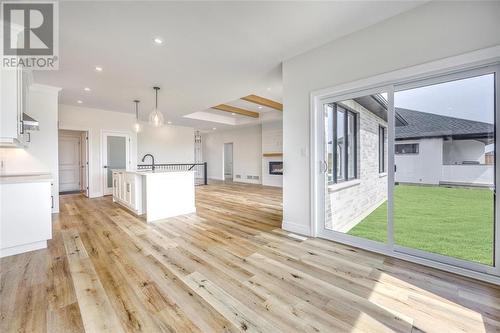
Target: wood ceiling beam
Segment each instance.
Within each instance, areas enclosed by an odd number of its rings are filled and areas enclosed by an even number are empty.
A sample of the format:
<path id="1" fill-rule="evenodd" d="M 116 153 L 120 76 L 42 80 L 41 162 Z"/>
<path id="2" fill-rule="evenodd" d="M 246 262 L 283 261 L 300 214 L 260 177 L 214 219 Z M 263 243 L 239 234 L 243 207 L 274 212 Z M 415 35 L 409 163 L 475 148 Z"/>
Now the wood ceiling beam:
<path id="1" fill-rule="evenodd" d="M 241 99 L 249 102 L 257 104 L 275 109 L 279 111 L 283 111 L 283 106 L 281 103 L 262 97 L 255 95 L 250 95 L 246 96 L 241 98 Z"/>
<path id="2" fill-rule="evenodd" d="M 242 115 L 255 118 L 259 118 L 259 113 L 252 111 L 240 108 L 225 104 L 221 104 L 213 107 L 211 108 L 218 110 Z"/>

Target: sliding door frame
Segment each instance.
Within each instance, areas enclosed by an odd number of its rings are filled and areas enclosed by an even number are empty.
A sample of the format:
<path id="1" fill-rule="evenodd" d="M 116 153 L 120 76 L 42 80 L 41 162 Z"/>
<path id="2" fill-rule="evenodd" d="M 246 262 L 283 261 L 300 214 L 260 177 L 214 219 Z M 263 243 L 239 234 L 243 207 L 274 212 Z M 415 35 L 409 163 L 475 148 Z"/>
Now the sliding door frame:
<path id="1" fill-rule="evenodd" d="M 311 154 L 310 158 L 311 200 L 311 235 L 380 253 L 413 262 L 500 285 L 500 229 L 499 220 L 500 208 L 499 201 L 495 197 L 494 240 L 494 267 L 490 266 L 417 250 L 405 248 L 394 244 L 393 190 L 394 186 L 394 144 L 395 140 L 394 91 L 406 90 L 410 87 L 424 84 L 428 85 L 441 80 L 449 81 L 452 77 L 464 78 L 464 74 L 481 73 L 492 69 L 496 70 L 495 81 L 495 127 L 500 125 L 500 47 L 492 48 L 405 69 L 334 87 L 312 92 L 310 98 L 310 140 Z M 325 163 L 321 130 L 324 130 L 324 119 L 323 104 L 371 94 L 387 90 L 388 96 L 388 204 L 387 243 L 381 243 L 325 229 L 324 209 L 325 197 Z M 498 159 L 495 153 L 495 189 L 500 178 L 500 169 L 497 165 Z M 495 129 L 495 142 L 499 142 L 499 131 Z"/>
<path id="2" fill-rule="evenodd" d="M 494 167 L 494 204 L 493 227 L 493 267 L 480 263 L 452 257 L 437 253 L 433 253 L 414 248 L 407 247 L 394 243 L 393 250 L 397 252 L 441 262 L 447 264 L 461 267 L 475 271 L 500 276 L 500 259 L 498 252 L 500 247 L 498 233 L 500 228 L 498 219 L 499 205 L 496 196 L 496 191 L 499 168 L 497 166 L 495 161 Z M 496 64 L 478 68 L 440 75 L 420 80 L 394 85 L 394 93 L 402 91 L 435 85 L 443 83 L 477 77 L 490 74 L 494 74 L 495 83 L 494 84 L 495 101 L 494 112 L 494 130 L 495 146 L 496 146 L 498 131 L 497 129 L 500 110 L 497 103 L 500 93 L 498 81 L 500 74 L 500 65 Z M 389 146 L 391 151 L 394 151 L 394 146 Z M 498 152 L 495 148 L 495 160 Z M 394 225 L 394 220 L 390 224 Z"/>

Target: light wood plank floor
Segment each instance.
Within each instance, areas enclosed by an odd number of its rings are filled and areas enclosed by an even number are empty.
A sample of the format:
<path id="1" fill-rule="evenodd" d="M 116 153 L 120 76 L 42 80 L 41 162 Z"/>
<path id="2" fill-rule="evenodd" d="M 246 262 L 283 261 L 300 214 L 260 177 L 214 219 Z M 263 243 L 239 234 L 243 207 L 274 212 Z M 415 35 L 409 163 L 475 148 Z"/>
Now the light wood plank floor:
<path id="1" fill-rule="evenodd" d="M 500 288 L 464 278 L 319 239 L 299 239 L 279 229 L 282 214 L 280 189 L 248 185 L 215 184 L 197 188 L 197 214 L 174 218 L 150 225 L 113 203 L 109 197 L 90 200 L 78 195 L 61 196 L 61 213 L 55 218 L 53 237 L 47 249 L 1 259 L 0 309 L 1 313 L 0 332 L 265 332 L 489 332 L 500 331 Z"/>

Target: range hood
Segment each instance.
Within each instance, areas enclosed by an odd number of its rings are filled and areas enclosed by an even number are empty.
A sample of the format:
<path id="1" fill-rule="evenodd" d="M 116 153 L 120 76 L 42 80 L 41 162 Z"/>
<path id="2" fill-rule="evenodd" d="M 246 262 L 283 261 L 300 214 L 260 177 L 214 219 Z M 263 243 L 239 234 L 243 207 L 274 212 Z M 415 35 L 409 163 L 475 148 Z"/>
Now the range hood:
<path id="1" fill-rule="evenodd" d="M 38 131 L 39 129 L 39 122 L 31 117 L 25 113 L 23 113 L 23 129 L 26 131 Z"/>

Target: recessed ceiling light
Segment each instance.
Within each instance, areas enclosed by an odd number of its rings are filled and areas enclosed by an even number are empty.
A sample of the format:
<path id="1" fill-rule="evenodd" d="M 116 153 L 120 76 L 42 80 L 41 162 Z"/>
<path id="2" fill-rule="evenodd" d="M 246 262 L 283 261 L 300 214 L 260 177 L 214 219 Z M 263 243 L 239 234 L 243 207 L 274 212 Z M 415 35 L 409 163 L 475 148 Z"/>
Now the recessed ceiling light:
<path id="1" fill-rule="evenodd" d="M 154 39 L 154 43 L 158 45 L 162 45 L 163 44 L 163 40 L 161 38 L 157 37 L 155 38 Z"/>
<path id="2" fill-rule="evenodd" d="M 92 90 L 88 87 L 86 87 L 83 89 L 87 92 L 90 92 Z"/>
<path id="3" fill-rule="evenodd" d="M 213 127 L 212 130 L 216 130 L 216 127 Z"/>
<path id="4" fill-rule="evenodd" d="M 258 106 L 258 109 L 262 109 L 263 107 L 262 106 Z"/>
<path id="5" fill-rule="evenodd" d="M 235 116 L 237 114 L 235 113 L 231 113 L 231 115 Z"/>
<path id="6" fill-rule="evenodd" d="M 77 100 L 78 105 L 79 104 L 82 104 L 84 102 L 80 100 Z"/>
<path id="7" fill-rule="evenodd" d="M 95 69 L 96 71 L 101 72 L 103 71 L 103 68 L 99 66 L 96 66 Z"/>
<path id="8" fill-rule="evenodd" d="M 166 123 L 171 124 L 172 124 L 172 121 L 169 121 Z"/>

